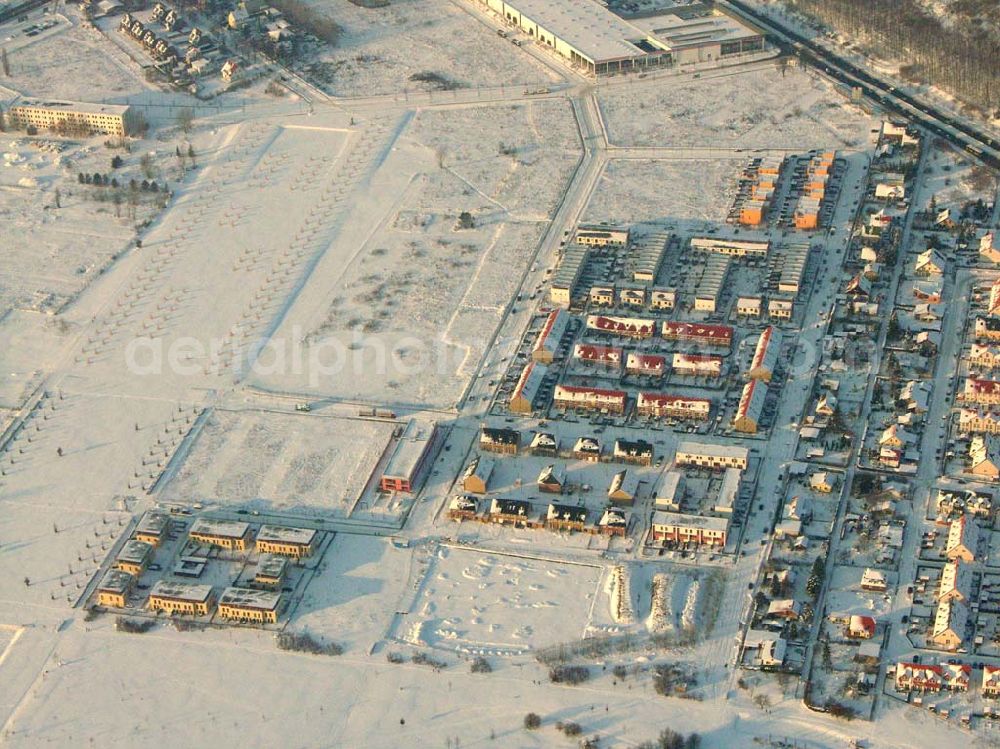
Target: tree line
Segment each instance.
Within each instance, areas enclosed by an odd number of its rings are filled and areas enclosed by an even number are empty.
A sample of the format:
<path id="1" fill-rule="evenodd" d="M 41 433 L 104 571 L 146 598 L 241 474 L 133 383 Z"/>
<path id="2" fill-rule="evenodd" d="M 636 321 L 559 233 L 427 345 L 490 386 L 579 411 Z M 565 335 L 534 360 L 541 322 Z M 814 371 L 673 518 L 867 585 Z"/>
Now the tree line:
<path id="1" fill-rule="evenodd" d="M 900 73 L 912 80 L 923 80 L 947 90 L 960 99 L 989 113 L 1000 110 L 1000 57 L 997 53 L 998 38 L 971 22 L 947 26 L 938 18 L 925 11 L 915 0 L 790 0 L 795 7 L 839 32 L 857 39 L 881 55 L 905 61 Z"/>

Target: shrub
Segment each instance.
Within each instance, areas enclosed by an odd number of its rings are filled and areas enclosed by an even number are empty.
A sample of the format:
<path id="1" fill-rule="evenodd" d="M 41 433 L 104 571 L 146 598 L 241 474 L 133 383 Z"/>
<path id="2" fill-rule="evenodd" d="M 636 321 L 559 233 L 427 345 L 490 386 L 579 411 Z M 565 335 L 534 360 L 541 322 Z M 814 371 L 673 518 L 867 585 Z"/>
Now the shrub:
<path id="1" fill-rule="evenodd" d="M 156 623 L 154 620 L 132 619 L 120 616 L 115 619 L 115 627 L 116 631 L 138 634 L 147 632 L 154 627 Z"/>
<path id="2" fill-rule="evenodd" d="M 400 654 L 395 652 L 389 651 L 386 656 L 388 662 L 395 664 L 401 664 L 405 662 L 405 658 Z"/>
<path id="3" fill-rule="evenodd" d="M 582 683 L 588 680 L 590 676 L 590 672 L 588 668 L 584 666 L 571 666 L 559 665 L 550 669 L 549 674 L 550 681 L 554 683 L 564 683 L 574 685 Z"/>
<path id="4" fill-rule="evenodd" d="M 473 661 L 471 665 L 471 673 L 492 673 L 492 667 L 489 662 L 483 656 L 478 656 Z"/>
<path id="5" fill-rule="evenodd" d="M 572 737 L 579 736 L 582 732 L 582 728 L 577 722 L 568 721 L 557 723 L 557 729 L 562 731 L 567 737 Z"/>
<path id="6" fill-rule="evenodd" d="M 541 724 L 541 720 L 540 716 L 532 712 L 530 712 L 524 716 L 524 727 L 529 730 L 533 730 L 539 728 Z"/>
<path id="7" fill-rule="evenodd" d="M 441 669 L 446 668 L 448 664 L 446 662 L 435 659 L 422 652 L 418 652 L 411 657 L 411 661 L 415 664 L 420 665 L 425 665 L 430 666 L 436 669 Z"/>
<path id="8" fill-rule="evenodd" d="M 341 655 L 344 649 L 336 643 L 324 643 L 315 639 L 307 633 L 280 633 L 277 638 L 278 648 L 282 650 L 322 655 Z"/>

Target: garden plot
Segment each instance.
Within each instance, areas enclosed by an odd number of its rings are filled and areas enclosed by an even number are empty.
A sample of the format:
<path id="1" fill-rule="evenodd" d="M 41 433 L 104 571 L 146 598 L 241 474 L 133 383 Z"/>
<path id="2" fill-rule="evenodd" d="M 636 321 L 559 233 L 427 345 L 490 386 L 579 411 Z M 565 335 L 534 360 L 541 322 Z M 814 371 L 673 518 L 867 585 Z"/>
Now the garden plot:
<path id="1" fill-rule="evenodd" d="M 846 101 L 831 85 L 800 70 L 788 70 L 784 76 L 775 68 L 766 67 L 651 88 L 643 86 L 606 89 L 599 95 L 601 108 L 608 126 L 611 142 L 624 146 L 776 148 L 795 149 L 856 147 L 868 143 L 871 128 L 879 126 L 877 121 Z"/>
<path id="2" fill-rule="evenodd" d="M 309 371 L 257 376 L 256 383 L 265 388 L 306 391 L 327 397 L 387 405 L 425 405 L 447 408 L 458 402 L 541 239 L 579 156 L 571 138 L 547 136 L 532 123 L 539 118 L 572 118 L 567 104 L 538 103 L 527 106 L 478 107 L 417 114 L 398 139 L 315 275 L 325 281 L 307 286 L 273 338 L 278 341 L 303 339 Z"/>
<path id="3" fill-rule="evenodd" d="M 429 569 L 412 614 L 407 619 L 408 630 L 399 633 L 402 638 L 414 644 L 473 652 L 504 654 L 525 652 L 542 646 L 581 639 L 590 620 L 603 572 L 601 567 L 580 565 L 509 556 L 498 553 L 442 547 Z"/>
<path id="4" fill-rule="evenodd" d="M 234 412 L 217 410 L 209 418 L 174 478 L 163 491 L 162 497 L 173 500 L 214 501 L 242 507 L 310 516 L 346 516 L 365 487 L 392 435 L 393 425 L 374 421 L 258 412 Z"/>
<path id="5" fill-rule="evenodd" d="M 319 3 L 311 0 L 331 16 L 342 29 L 336 44 L 310 51 L 297 66 L 312 81 L 334 95 L 350 96 L 502 85 L 518 86 L 555 80 L 555 75 L 508 41 L 497 36 L 491 28 L 474 17 L 460 2 L 437 2 L 433 0 L 396 0 L 377 8 L 364 8 L 347 0 Z"/>
<path id="6" fill-rule="evenodd" d="M 608 164 L 585 212 L 585 219 L 592 222 L 605 221 L 616 223 L 663 222 L 691 228 L 695 225 L 724 222 L 735 195 L 736 182 L 744 162 L 740 160 L 683 160 L 615 159 Z M 698 174 L 698 179 L 692 179 L 692 174 Z"/>
<path id="7" fill-rule="evenodd" d="M 78 26 L 65 26 L 61 33 L 53 33 L 36 43 L 8 52 L 11 73 L 3 84 L 27 96 L 31 96 L 88 101 L 124 101 L 127 96 L 146 90 L 147 86 L 138 75 L 139 71 L 97 29 Z"/>

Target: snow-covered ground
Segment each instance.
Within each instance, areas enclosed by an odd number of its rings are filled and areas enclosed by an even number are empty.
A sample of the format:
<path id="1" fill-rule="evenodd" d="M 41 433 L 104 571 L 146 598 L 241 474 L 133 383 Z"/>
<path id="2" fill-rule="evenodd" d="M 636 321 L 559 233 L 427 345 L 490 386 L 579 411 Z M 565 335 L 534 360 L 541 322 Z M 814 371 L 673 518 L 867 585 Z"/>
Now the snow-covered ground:
<path id="1" fill-rule="evenodd" d="M 555 75 L 509 42 L 490 32 L 462 3 L 469 1 L 439 2 L 432 0 L 396 0 L 381 7 L 367 8 L 347 0 L 337 0 L 318 3 L 312 0 L 342 28 L 335 46 L 320 50 L 298 66 L 308 78 L 330 93 L 340 96 L 361 96 L 408 91 L 434 90 L 443 85 L 450 87 L 496 86 L 502 85 L 521 86 L 556 80 Z M 422 79 L 429 74 L 440 77 L 441 81 Z"/>
<path id="2" fill-rule="evenodd" d="M 622 86 L 598 94 L 612 143 L 620 146 L 699 147 L 770 148 L 807 150 L 813 148 L 849 148 L 865 145 L 871 127 L 877 127 L 877 122 L 863 114 L 828 82 L 798 68 L 791 68 L 783 73 L 771 64 L 763 64 L 750 71 L 737 70 L 728 74 L 715 74 L 651 89 L 645 85 Z"/>
<path id="3" fill-rule="evenodd" d="M 77 205 L 77 188 L 64 183 L 65 218 L 42 220 L 54 194 L 56 167 L 38 164 L 38 187 L 21 186 L 20 162 L 5 168 L 0 203 L 18 230 L 3 248 L 15 271 L 4 269 L 5 305 L 32 307 L 37 289 L 62 295 L 53 315 L 18 309 L 0 318 L 6 432 L 0 458 L 0 682 L 0 741 L 9 746 L 161 746 L 165 744 L 273 746 L 566 746 L 552 723 L 573 719 L 606 747 L 633 747 L 666 727 L 703 734 L 706 747 L 754 746 L 758 737 L 789 738 L 809 747 L 842 747 L 854 736 L 882 748 L 913 747 L 913 720 L 929 745 L 954 745 L 955 731 L 889 705 L 877 725 L 848 724 L 805 711 L 795 690 L 760 684 L 773 697 L 770 713 L 757 709 L 731 669 L 735 641 L 761 558 L 759 519 L 745 555 L 727 561 L 650 555 L 619 539 L 445 523 L 438 514 L 483 419 L 480 410 L 455 407 L 486 351 L 503 363 L 502 347 L 518 341 L 527 303 L 504 338 L 491 342 L 526 273 L 542 276 L 561 237 L 577 218 L 718 220 L 731 200 L 729 176 L 745 159 L 731 150 L 675 161 L 670 154 L 605 149 L 600 132 L 590 132 L 584 165 L 577 113 L 586 110 L 590 87 L 527 97 L 519 85 L 474 104 L 417 93 L 413 72 L 447 71 L 471 85 L 551 80 L 550 73 L 457 5 L 416 0 L 368 11 L 344 0 L 333 4 L 346 36 L 330 59 L 381 58 L 341 65 L 333 90 L 399 93 L 390 101 L 316 103 L 309 114 L 298 105 L 250 100 L 246 109 L 201 110 L 191 136 L 199 165 L 181 179 L 173 159 L 182 139 L 162 113 L 141 151 L 157 151 L 157 168 L 176 190 L 165 210 L 141 230 L 141 249 L 124 234 L 120 257 L 97 274 L 118 234 L 112 214 L 90 216 Z M 341 657 L 279 651 L 270 632 L 229 628 L 180 632 L 164 621 L 142 636 L 114 632 L 113 616 L 88 617 L 75 605 L 132 519 L 159 500 L 335 515 L 366 478 L 390 427 L 360 419 L 354 399 L 436 419 L 450 433 L 420 495 L 381 501 L 406 507 L 407 523 L 392 540 L 368 517 L 335 534 L 287 627 L 343 646 Z M 769 65 L 719 76 L 618 79 L 597 85 L 614 144 L 674 148 L 864 148 L 872 123 L 819 82 L 791 70 L 784 79 Z M 62 40 L 91 32 L 61 30 L 11 53 L 13 88 L 53 96 L 162 99 L 95 41 L 104 61 L 74 66 Z M 375 356 L 346 370 L 314 358 L 359 332 L 413 355 L 420 346 L 443 345 L 445 365 L 379 370 Z M 534 656 L 542 647 L 629 636 L 639 649 L 587 659 L 592 678 L 581 687 L 555 686 Z M 655 663 L 677 663 L 698 676 L 693 700 L 655 695 L 649 671 Z M 767 448 L 759 482 L 770 488 L 794 451 L 794 431 L 782 429 Z M 646 625 L 654 610 L 665 627 L 697 633 L 694 643 L 654 645 Z M 49 232 L 51 245 L 36 261 L 16 239 L 37 225 Z M 599 510 L 610 464 L 595 466 L 591 510 Z M 424 649 L 445 663 L 440 673 L 410 659 Z M 474 652 L 486 652 L 494 673 L 470 673 Z M 97 143 L 86 158 L 96 172 L 110 156 Z M 529 709 L 545 719 L 537 733 L 521 728 Z M 592 428 L 580 421 L 559 426 L 569 436 Z M 654 579 L 662 581 L 662 605 L 653 602 Z M 592 200 L 587 186 L 608 166 Z M 629 584 L 610 584 L 618 565 Z M 669 458 L 675 435 L 656 448 Z M 135 171 L 140 152 L 131 153 L 124 168 Z M 809 344 L 819 338 L 812 326 L 800 335 Z M 91 246 L 73 241 L 86 226 Z M 515 491 L 515 470 L 500 476 Z M 648 484 L 637 507 L 646 516 Z"/>
<path id="4" fill-rule="evenodd" d="M 338 516 L 349 515 L 389 442 L 395 426 L 383 422 L 257 412 L 239 412 L 215 411 L 201 430 L 195 445 L 185 456 L 183 465 L 161 495 L 167 500 L 194 501 L 219 501 L 222 505 L 297 515 Z"/>

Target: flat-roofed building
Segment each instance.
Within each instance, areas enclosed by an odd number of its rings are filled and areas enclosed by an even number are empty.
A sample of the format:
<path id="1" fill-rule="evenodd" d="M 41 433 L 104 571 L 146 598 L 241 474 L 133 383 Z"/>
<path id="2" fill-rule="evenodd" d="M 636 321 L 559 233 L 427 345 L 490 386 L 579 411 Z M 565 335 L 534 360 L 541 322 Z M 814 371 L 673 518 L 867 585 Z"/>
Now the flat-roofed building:
<path id="1" fill-rule="evenodd" d="M 711 401 L 707 399 L 659 393 L 640 392 L 637 398 L 636 410 L 640 415 L 658 418 L 672 418 L 703 421 L 709 418 L 711 407 Z"/>
<path id="2" fill-rule="evenodd" d="M 619 289 L 619 305 L 626 307 L 630 307 L 640 309 L 644 308 L 646 303 L 646 292 L 645 288 L 639 287 L 623 287 Z"/>
<path id="3" fill-rule="evenodd" d="M 135 587 L 135 576 L 119 569 L 110 569 L 103 577 L 97 589 L 97 605 L 119 608 L 125 608 L 128 603 L 128 599 Z"/>
<path id="4" fill-rule="evenodd" d="M 627 245 L 630 237 L 630 231 L 628 227 L 608 224 L 580 224 L 575 233 L 573 240 L 576 244 L 598 247 L 623 247 Z"/>
<path id="5" fill-rule="evenodd" d="M 461 484 L 464 491 L 476 494 L 484 494 L 488 491 L 489 483 L 496 463 L 488 457 L 477 455 L 470 462 L 464 471 Z"/>
<path id="6" fill-rule="evenodd" d="M 669 470 L 663 474 L 654 493 L 654 508 L 678 513 L 681 509 L 684 495 L 684 476 L 681 471 Z"/>
<path id="7" fill-rule="evenodd" d="M 749 380 L 744 386 L 733 420 L 733 428 L 737 431 L 748 433 L 757 433 L 761 421 L 766 400 L 767 386 L 756 380 Z"/>
<path id="8" fill-rule="evenodd" d="M 438 431 L 435 423 L 411 420 L 398 440 L 381 477 L 380 486 L 383 491 L 392 491 L 408 493 L 415 493 L 420 489 L 433 461 L 434 454 L 438 445 Z"/>
<path id="9" fill-rule="evenodd" d="M 633 274 L 633 280 L 637 282 L 654 283 L 660 271 L 670 238 L 670 233 L 662 231 L 658 231 L 644 237 L 634 243 L 633 253 L 636 259 Z"/>
<path id="10" fill-rule="evenodd" d="M 782 250 L 778 266 L 779 271 L 778 290 L 781 294 L 798 295 L 801 286 L 811 247 L 808 243 L 796 243 L 786 245 Z"/>
<path id="11" fill-rule="evenodd" d="M 690 243 L 691 249 L 695 251 L 719 254 L 736 257 L 754 257 L 763 258 L 767 256 L 770 250 L 770 241 L 744 241 L 732 239 L 722 239 L 703 237 L 693 237 Z"/>
<path id="12" fill-rule="evenodd" d="M 567 311 L 560 308 L 550 312 L 546 318 L 544 325 L 537 338 L 532 353 L 532 361 L 551 364 L 557 355 L 562 341 L 567 331 L 570 317 Z"/>
<path id="13" fill-rule="evenodd" d="M 651 290 L 650 303 L 650 308 L 654 310 L 671 310 L 675 308 L 677 296 L 676 290 L 672 289 L 659 289 L 655 288 Z"/>
<path id="14" fill-rule="evenodd" d="M 319 534 L 315 529 L 271 525 L 267 524 L 261 527 L 257 534 L 256 541 L 256 549 L 259 553 L 274 554 L 298 559 L 307 557 L 314 553 Z"/>
<path id="15" fill-rule="evenodd" d="M 736 315 L 743 317 L 752 317 L 756 318 L 761 316 L 762 312 L 762 301 L 760 297 L 739 297 L 736 302 Z"/>
<path id="16" fill-rule="evenodd" d="M 141 576 L 152 560 L 155 547 L 150 544 L 130 538 L 122 547 L 115 559 L 114 568 L 137 577 Z"/>
<path id="17" fill-rule="evenodd" d="M 624 391 L 585 387 L 557 385 L 554 392 L 554 404 L 556 408 L 561 410 L 574 409 L 592 410 L 618 414 L 624 413 L 627 399 L 627 395 Z"/>
<path id="18" fill-rule="evenodd" d="M 656 321 L 651 319 L 598 315 L 588 315 L 586 321 L 586 328 L 599 332 L 622 337 L 645 339 L 654 337 L 656 328 Z"/>
<path id="19" fill-rule="evenodd" d="M 553 276 L 550 288 L 550 299 L 553 303 L 568 307 L 576 294 L 579 282 L 590 256 L 589 248 L 579 245 L 570 245 L 564 252 L 558 268 Z"/>
<path id="20" fill-rule="evenodd" d="M 733 328 L 729 326 L 684 322 L 663 321 L 662 325 L 661 334 L 664 339 L 696 343 L 711 346 L 728 348 L 732 344 Z"/>
<path id="21" fill-rule="evenodd" d="M 527 364 L 522 371 L 508 401 L 508 407 L 512 413 L 529 414 L 533 411 L 543 383 L 548 371 L 546 365 L 533 361 Z"/>
<path id="22" fill-rule="evenodd" d="M 615 291 L 613 287 L 609 286 L 594 286 L 590 288 L 589 297 L 590 305 L 601 307 L 612 307 L 615 302 Z"/>
<path id="23" fill-rule="evenodd" d="M 102 134 L 123 137 L 134 132 L 137 120 L 133 109 L 126 105 L 102 104 L 69 101 L 33 99 L 17 99 L 6 111 L 7 124 L 13 129 L 26 129 L 32 126 L 39 131 L 53 130 L 71 135 L 82 134 Z"/>
<path id="24" fill-rule="evenodd" d="M 170 520 L 168 515 L 162 513 L 152 512 L 146 512 L 137 525 L 132 535 L 134 539 L 157 547 L 162 541 L 164 536 L 169 532 L 170 524 Z"/>
<path id="25" fill-rule="evenodd" d="M 746 470 L 749 464 L 749 450 L 743 446 L 683 441 L 676 446 L 675 463 L 679 466 L 693 466 L 719 470 L 731 467 Z"/>
<path id="26" fill-rule="evenodd" d="M 152 586 L 147 603 L 147 607 L 155 611 L 162 611 L 172 615 L 177 614 L 183 614 L 197 616 L 204 616 L 210 613 L 215 605 L 215 597 L 212 585 L 177 582 L 170 582 L 163 580 L 159 580 Z"/>
<path id="27" fill-rule="evenodd" d="M 243 551 L 247 549 L 252 539 L 252 532 L 250 526 L 246 522 L 204 518 L 199 518 L 194 521 L 189 531 L 189 539 L 207 545 L 234 551 Z"/>
<path id="28" fill-rule="evenodd" d="M 271 589 L 281 588 L 287 575 L 289 562 L 287 557 L 270 554 L 262 554 L 255 565 L 254 576 L 254 583 L 259 586 Z"/>
<path id="29" fill-rule="evenodd" d="M 243 623 L 273 624 L 277 622 L 282 603 L 282 597 L 280 592 L 276 591 L 231 587 L 226 587 L 218 600 L 218 614 L 222 619 Z"/>
<path id="30" fill-rule="evenodd" d="M 742 470 L 734 468 L 726 468 L 712 509 L 716 514 L 732 516 L 739 494 Z"/>
<path id="31" fill-rule="evenodd" d="M 721 376 L 722 372 L 723 358 L 718 356 L 693 354 L 677 352 L 672 355 L 672 369 L 675 374 L 681 376 L 696 376 L 717 378 Z"/>
<path id="32" fill-rule="evenodd" d="M 792 318 L 794 309 L 793 300 L 772 298 L 768 300 L 768 314 L 771 319 L 778 320 L 788 320 Z"/>
<path id="33" fill-rule="evenodd" d="M 653 514 L 651 526 L 651 538 L 652 542 L 685 543 L 710 546 L 725 546 L 728 536 L 729 520 L 725 518 L 710 517 L 657 510 Z"/>
<path id="34" fill-rule="evenodd" d="M 770 382 L 777 368 L 782 342 L 781 332 L 772 326 L 768 326 L 759 336 L 748 374 L 749 379 L 757 379 Z"/>
<path id="35" fill-rule="evenodd" d="M 640 376 L 661 377 L 665 374 L 666 366 L 666 360 L 664 356 L 652 354 L 643 354 L 636 352 L 629 352 L 626 357 L 626 372 L 631 375 Z"/>

